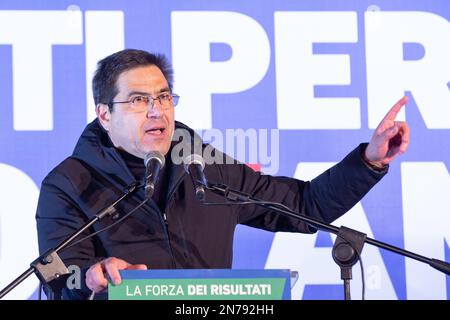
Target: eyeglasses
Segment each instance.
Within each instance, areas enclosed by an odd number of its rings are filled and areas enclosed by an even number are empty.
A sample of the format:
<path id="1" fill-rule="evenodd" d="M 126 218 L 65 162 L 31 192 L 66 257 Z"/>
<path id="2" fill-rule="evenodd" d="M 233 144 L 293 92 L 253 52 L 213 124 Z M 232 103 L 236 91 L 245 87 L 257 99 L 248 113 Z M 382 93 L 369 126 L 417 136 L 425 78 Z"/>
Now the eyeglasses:
<path id="1" fill-rule="evenodd" d="M 163 110 L 168 110 L 177 105 L 180 97 L 178 95 L 166 92 L 162 94 L 155 98 L 150 95 L 138 95 L 134 97 L 127 101 L 113 101 L 107 104 L 111 108 L 114 104 L 123 103 L 129 103 L 132 108 L 137 111 L 143 111 L 147 110 L 149 105 L 150 105 L 153 110 L 156 99 L 158 101 Z"/>

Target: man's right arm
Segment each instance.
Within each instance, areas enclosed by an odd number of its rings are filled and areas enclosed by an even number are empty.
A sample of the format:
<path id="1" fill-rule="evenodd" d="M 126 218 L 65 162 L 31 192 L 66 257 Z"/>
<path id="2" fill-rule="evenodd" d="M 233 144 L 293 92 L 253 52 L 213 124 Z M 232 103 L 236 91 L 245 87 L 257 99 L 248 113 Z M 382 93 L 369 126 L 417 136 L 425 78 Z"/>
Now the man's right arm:
<path id="1" fill-rule="evenodd" d="M 68 178 L 53 172 L 42 183 L 36 216 L 37 224 L 40 254 L 58 245 L 87 222 L 87 218 L 79 207 L 68 194 L 76 194 Z M 62 250 L 59 254 L 66 266 L 75 265 L 81 269 L 80 288 L 63 290 L 63 298 L 74 299 L 86 299 L 92 291 L 99 293 L 105 291 L 109 280 L 118 285 L 122 281 L 118 270 L 146 270 L 146 266 L 141 264 L 133 265 L 121 259 L 113 257 L 108 257 L 101 246 L 96 244 L 93 237 L 71 247 Z M 90 231 L 86 230 L 78 239 L 89 235 Z"/>
<path id="2" fill-rule="evenodd" d="M 69 180 L 62 175 L 52 172 L 44 180 L 42 184 L 37 208 L 36 217 L 40 255 L 52 247 L 53 249 L 83 225 L 88 220 L 77 205 L 68 195 L 73 188 Z M 90 266 L 103 259 L 102 252 L 96 249 L 93 239 L 88 239 L 72 247 L 61 250 L 58 254 L 67 266 L 76 266 L 81 269 L 81 288 L 74 289 L 72 292 L 64 290 L 64 298 L 83 298 L 89 296 L 89 291 L 84 282 L 84 273 Z M 80 237 L 88 236 L 90 230 L 86 230 Z"/>

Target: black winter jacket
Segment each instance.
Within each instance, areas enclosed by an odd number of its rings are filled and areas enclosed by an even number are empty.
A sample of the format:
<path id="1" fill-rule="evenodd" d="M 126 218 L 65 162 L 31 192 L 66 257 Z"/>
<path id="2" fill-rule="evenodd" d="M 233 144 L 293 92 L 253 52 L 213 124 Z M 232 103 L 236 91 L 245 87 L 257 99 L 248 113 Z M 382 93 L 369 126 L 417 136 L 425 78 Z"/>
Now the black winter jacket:
<path id="1" fill-rule="evenodd" d="M 134 264 L 145 264 L 151 269 L 180 268 L 230 268 L 232 264 L 232 252 L 234 231 L 237 224 L 242 224 L 271 231 L 281 231 L 311 233 L 316 230 L 298 221 L 253 205 L 241 206 L 204 206 L 195 197 L 192 182 L 181 165 L 172 165 L 169 169 L 169 180 L 165 212 L 167 224 L 163 221 L 163 213 L 152 200 L 146 204 L 121 223 L 92 238 L 61 252 L 60 256 L 67 266 L 76 265 L 85 270 L 94 263 L 105 257 L 117 257 Z M 122 158 L 97 120 L 93 120 L 83 132 L 72 155 L 51 171 L 42 183 L 36 216 L 40 253 L 54 247 L 88 220 L 122 195 L 124 187 L 133 183 L 135 179 Z M 264 200 L 282 203 L 294 210 L 329 223 L 335 220 L 349 210 L 381 179 L 385 172 L 379 173 L 366 166 L 360 155 L 366 145 L 362 144 L 339 163 L 308 183 L 291 178 L 263 175 L 242 164 L 220 164 L 206 165 L 205 174 L 208 180 L 225 184 Z M 139 190 L 117 206 L 119 218 L 131 210 L 144 199 L 144 190 Z M 92 227 L 91 232 L 104 228 L 114 222 L 113 218 L 107 216 Z M 224 202 L 221 197 L 207 191 L 207 202 Z M 190 129 L 177 121 L 176 128 Z M 72 298 L 77 297 L 70 292 L 67 297 Z"/>

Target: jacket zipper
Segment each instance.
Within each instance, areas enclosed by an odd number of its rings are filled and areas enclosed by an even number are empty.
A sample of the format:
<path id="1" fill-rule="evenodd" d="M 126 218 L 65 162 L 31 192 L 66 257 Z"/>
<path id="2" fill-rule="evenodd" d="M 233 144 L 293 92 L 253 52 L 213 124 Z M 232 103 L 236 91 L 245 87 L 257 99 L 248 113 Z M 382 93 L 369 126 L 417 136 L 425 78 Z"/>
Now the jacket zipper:
<path id="1" fill-rule="evenodd" d="M 172 266 L 175 270 L 176 268 L 176 264 L 174 256 L 170 238 L 169 233 L 169 227 L 167 219 L 167 216 L 165 212 L 161 211 L 157 205 L 150 204 L 151 207 L 154 207 L 158 214 L 160 222 L 162 226 L 167 240 L 170 253 L 170 255 L 172 262 Z"/>
<path id="2" fill-rule="evenodd" d="M 165 212 L 161 212 L 161 211 L 157 205 L 155 203 L 155 206 L 159 214 L 158 214 L 163 225 L 163 227 L 165 231 L 168 242 L 170 253 L 172 261 L 173 268 L 176 269 L 176 264 L 170 239 L 169 234 L 167 216 Z M 116 150 L 115 155 L 117 158 L 118 156 L 119 161 L 128 173 L 129 177 L 133 177 L 133 176 L 126 164 L 123 160 L 122 158 Z M 169 200 L 173 196 L 174 192 L 183 179 L 181 178 L 184 178 L 184 174 L 183 174 L 174 186 L 173 190 L 170 195 L 171 196 L 167 199 Z M 151 206 L 150 202 L 148 204 Z"/>
<path id="3" fill-rule="evenodd" d="M 162 220 L 163 224 L 166 234 L 168 242 L 170 253 L 172 260 L 173 268 L 176 269 L 176 262 L 174 257 L 173 250 L 170 237 L 169 234 L 169 226 L 167 218 L 167 215 L 165 211 L 161 212 L 161 210 L 156 206 L 160 214 L 160 219 Z M 166 203 L 166 207 L 168 207 L 170 203 L 177 188 L 182 181 L 184 177 L 184 174 L 176 183 L 173 188 L 172 191 L 169 196 Z"/>

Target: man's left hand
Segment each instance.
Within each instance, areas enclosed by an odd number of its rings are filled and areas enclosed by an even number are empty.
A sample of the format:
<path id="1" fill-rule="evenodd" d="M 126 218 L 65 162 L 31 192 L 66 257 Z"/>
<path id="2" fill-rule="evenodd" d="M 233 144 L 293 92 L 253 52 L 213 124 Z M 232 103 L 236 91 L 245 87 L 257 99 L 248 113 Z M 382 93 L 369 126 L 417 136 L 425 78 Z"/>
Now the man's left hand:
<path id="1" fill-rule="evenodd" d="M 403 106 L 407 103 L 409 97 L 405 96 L 397 102 L 385 116 L 376 129 L 368 146 L 365 151 L 365 160 L 375 167 L 382 168 L 391 162 L 397 155 L 402 154 L 406 151 L 409 144 L 409 128 L 406 122 L 402 121 L 395 121 L 396 116 Z"/>

